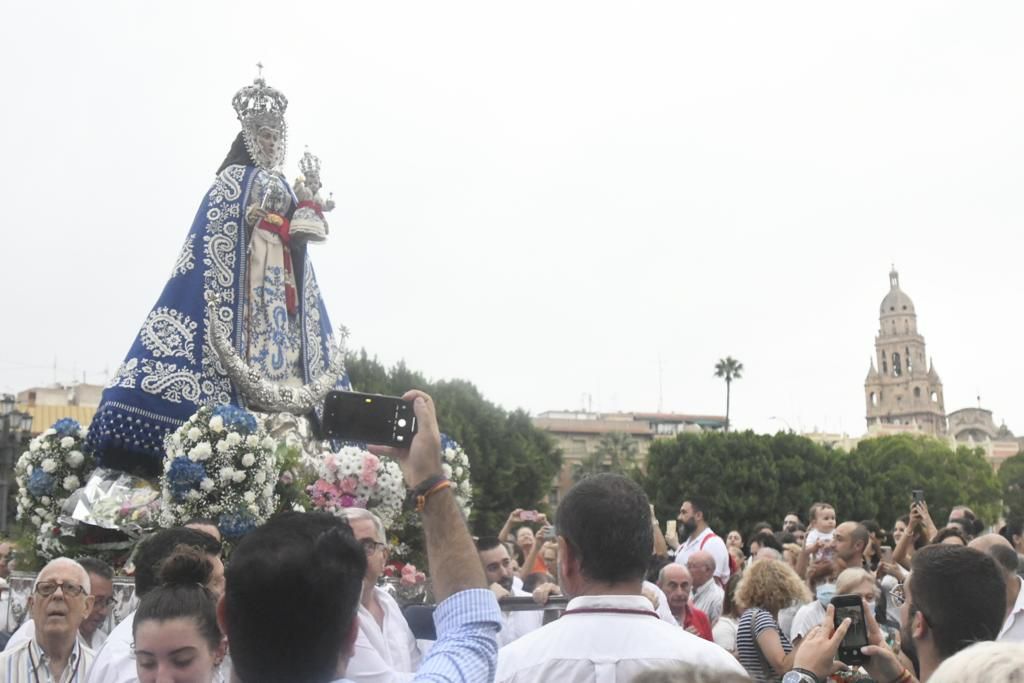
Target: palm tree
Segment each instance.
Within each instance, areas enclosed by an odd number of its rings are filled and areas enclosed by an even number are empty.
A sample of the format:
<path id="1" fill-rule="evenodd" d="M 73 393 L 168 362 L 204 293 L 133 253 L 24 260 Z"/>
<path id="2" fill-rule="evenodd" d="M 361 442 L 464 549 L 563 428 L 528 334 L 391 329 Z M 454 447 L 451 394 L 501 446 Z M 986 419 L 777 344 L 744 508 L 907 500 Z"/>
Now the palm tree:
<path id="1" fill-rule="evenodd" d="M 578 481 L 589 475 L 604 472 L 624 473 L 630 469 L 637 467 L 638 445 L 636 439 L 624 432 L 611 432 L 602 436 L 595 449 L 575 465 L 573 473 L 574 481 Z"/>
<path id="2" fill-rule="evenodd" d="M 733 379 L 740 379 L 742 376 L 743 367 L 742 363 L 728 355 L 726 358 L 720 360 L 715 366 L 715 376 L 724 379 L 727 387 L 726 420 L 725 425 L 725 431 L 728 432 L 730 423 L 729 417 L 730 413 L 730 403 L 731 383 Z"/>

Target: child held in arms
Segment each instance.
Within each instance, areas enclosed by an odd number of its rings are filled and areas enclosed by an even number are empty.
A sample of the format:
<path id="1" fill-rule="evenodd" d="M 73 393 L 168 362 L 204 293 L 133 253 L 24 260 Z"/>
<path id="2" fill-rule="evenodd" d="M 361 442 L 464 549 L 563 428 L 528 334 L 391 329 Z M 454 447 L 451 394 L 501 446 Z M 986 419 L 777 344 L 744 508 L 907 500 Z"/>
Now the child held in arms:
<path id="1" fill-rule="evenodd" d="M 812 505 L 809 511 L 809 529 L 805 538 L 805 547 L 815 548 L 814 561 L 831 561 L 833 550 L 831 546 L 836 526 L 836 512 L 833 505 L 823 502 L 819 502 Z"/>

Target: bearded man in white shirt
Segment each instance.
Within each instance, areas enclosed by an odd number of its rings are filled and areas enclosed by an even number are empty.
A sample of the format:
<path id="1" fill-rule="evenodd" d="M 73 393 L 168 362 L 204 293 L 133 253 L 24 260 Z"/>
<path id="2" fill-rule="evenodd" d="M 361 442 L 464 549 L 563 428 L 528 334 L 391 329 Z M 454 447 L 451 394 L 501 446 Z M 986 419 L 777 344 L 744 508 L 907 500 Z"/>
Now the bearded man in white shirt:
<path id="1" fill-rule="evenodd" d="M 520 597 L 532 597 L 533 594 L 514 586 L 514 574 L 512 560 L 505 545 L 496 537 L 480 537 L 476 543 L 477 550 L 489 587 L 498 599 L 509 596 Z M 543 623 L 544 612 L 540 610 L 530 611 L 506 611 L 502 610 L 502 628 L 498 635 L 498 645 L 502 647 L 541 627 Z"/>
<path id="2" fill-rule="evenodd" d="M 397 603 L 389 593 L 376 586 L 388 559 L 384 525 L 376 514 L 361 508 L 347 508 L 342 516 L 350 525 L 355 538 L 362 546 L 366 554 L 367 568 L 364 576 L 358 614 L 359 631 L 356 639 L 354 653 L 348 665 L 347 675 L 361 683 L 392 683 L 411 680 L 421 658 L 414 636 Z"/>
<path id="3" fill-rule="evenodd" d="M 666 667 L 678 662 L 701 663 L 715 671 L 743 673 L 738 661 L 720 647 L 661 621 L 641 592 L 653 542 L 648 499 L 638 485 L 622 475 L 602 474 L 586 477 L 570 490 L 559 506 L 557 516 L 560 576 L 563 591 L 572 598 L 560 619 L 513 642 L 499 652 L 497 683 L 526 683 L 552 681 L 578 683 L 600 680 L 608 683 L 632 681 L 639 673 Z"/>

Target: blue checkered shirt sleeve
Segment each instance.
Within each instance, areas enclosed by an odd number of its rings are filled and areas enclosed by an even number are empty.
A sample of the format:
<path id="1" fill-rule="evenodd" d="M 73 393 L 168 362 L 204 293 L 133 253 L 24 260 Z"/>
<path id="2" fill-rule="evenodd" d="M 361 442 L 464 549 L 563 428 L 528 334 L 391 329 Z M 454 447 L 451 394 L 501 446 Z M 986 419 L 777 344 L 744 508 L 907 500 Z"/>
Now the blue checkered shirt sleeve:
<path id="1" fill-rule="evenodd" d="M 489 589 L 472 589 L 455 593 L 437 606 L 434 616 L 438 639 L 421 664 L 413 681 L 427 683 L 485 683 L 495 680 L 498 649 L 496 636 L 501 626 L 501 614 L 494 594 Z"/>

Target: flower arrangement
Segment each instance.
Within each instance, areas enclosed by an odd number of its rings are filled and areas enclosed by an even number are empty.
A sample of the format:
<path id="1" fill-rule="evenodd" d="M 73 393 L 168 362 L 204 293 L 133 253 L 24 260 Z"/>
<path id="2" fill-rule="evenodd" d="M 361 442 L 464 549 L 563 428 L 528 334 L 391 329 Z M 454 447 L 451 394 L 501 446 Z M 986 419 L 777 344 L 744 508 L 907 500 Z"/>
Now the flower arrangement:
<path id="1" fill-rule="evenodd" d="M 384 580 L 394 593 L 397 600 L 403 605 L 423 602 L 427 594 L 428 584 L 426 575 L 411 563 L 394 562 L 384 567 Z"/>
<path id="2" fill-rule="evenodd" d="M 202 408 L 166 439 L 164 469 L 160 482 L 163 507 L 160 520 L 165 524 L 181 524 L 192 518 L 200 517 L 214 519 L 225 539 L 236 540 L 267 520 L 277 507 L 275 488 L 281 471 L 275 456 L 277 441 L 266 434 L 253 415 L 244 409 L 229 405 Z"/>
<path id="3" fill-rule="evenodd" d="M 386 527 L 390 527 L 401 513 L 406 491 L 401 471 L 397 463 L 391 460 L 382 460 L 375 455 L 355 446 L 345 446 L 337 453 L 327 452 L 316 466 L 316 479 L 307 489 L 312 507 L 337 514 L 345 507 L 361 507 L 375 512 L 381 519 Z"/>
<path id="4" fill-rule="evenodd" d="M 470 466 L 468 457 L 464 450 L 456 441 L 445 434 L 441 434 L 442 468 L 444 475 L 451 480 L 456 498 L 464 514 L 468 520 L 472 505 L 472 486 L 470 480 Z"/>
<path id="5" fill-rule="evenodd" d="M 74 419 L 65 418 L 58 421 L 50 428 L 30 441 L 29 450 L 22 453 L 15 466 L 15 479 L 19 490 L 17 501 L 17 519 L 28 521 L 39 530 L 38 537 L 41 553 L 61 552 L 53 530 L 65 500 L 84 483 L 87 473 L 93 469 L 92 459 L 82 451 L 87 431 Z"/>

